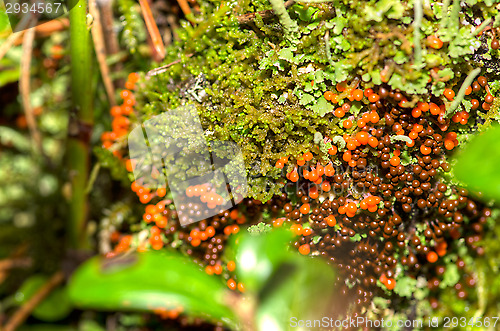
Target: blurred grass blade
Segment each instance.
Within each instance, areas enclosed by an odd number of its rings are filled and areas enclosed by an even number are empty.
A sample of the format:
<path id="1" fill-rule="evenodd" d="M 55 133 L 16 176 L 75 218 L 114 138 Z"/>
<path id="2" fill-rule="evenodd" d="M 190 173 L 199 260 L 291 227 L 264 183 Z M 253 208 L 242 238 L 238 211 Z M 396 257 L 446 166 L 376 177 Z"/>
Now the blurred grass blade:
<path id="1" fill-rule="evenodd" d="M 500 127 L 496 125 L 487 130 L 483 133 L 471 139 L 461 153 L 457 155 L 457 162 L 454 168 L 454 173 L 458 179 L 466 183 L 471 190 L 482 192 L 486 198 L 494 199 L 500 202 L 500 173 L 499 169 L 500 155 Z"/>
<path id="2" fill-rule="evenodd" d="M 204 318 L 210 321 L 221 321 L 230 327 L 235 328 L 237 323 L 233 313 L 226 303 L 229 291 L 220 279 L 214 276 L 209 276 L 198 266 L 188 259 L 174 252 L 146 252 L 141 254 L 107 259 L 94 257 L 83 264 L 75 273 L 69 282 L 69 292 L 70 298 L 76 306 L 83 308 L 115 311 L 120 310 L 125 310 L 151 312 L 157 310 L 177 310 L 188 315 Z"/>

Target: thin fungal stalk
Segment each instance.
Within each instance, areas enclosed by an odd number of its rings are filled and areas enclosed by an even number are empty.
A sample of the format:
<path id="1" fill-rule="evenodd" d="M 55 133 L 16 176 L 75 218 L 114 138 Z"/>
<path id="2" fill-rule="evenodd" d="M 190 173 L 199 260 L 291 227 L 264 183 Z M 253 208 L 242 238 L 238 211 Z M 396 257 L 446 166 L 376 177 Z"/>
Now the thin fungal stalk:
<path id="1" fill-rule="evenodd" d="M 421 66 L 422 62 L 421 38 L 420 30 L 423 16 L 422 0 L 415 0 L 414 5 L 414 11 L 413 36 L 414 50 L 415 66 L 419 68 Z"/>
<path id="2" fill-rule="evenodd" d="M 270 2 L 276 15 L 277 15 L 280 22 L 283 26 L 285 30 L 285 36 L 288 41 L 293 44 L 298 36 L 299 32 L 298 26 L 296 22 L 292 20 L 288 13 L 284 3 L 282 0 L 270 0 Z"/>
<path id="3" fill-rule="evenodd" d="M 461 103 L 465 95 L 466 90 L 468 86 L 470 86 L 477 75 L 481 72 L 481 68 L 476 68 L 470 72 L 466 78 L 454 100 L 447 111 L 445 115 L 446 118 L 448 116 L 456 110 Z"/>
<path id="4" fill-rule="evenodd" d="M 460 25 L 459 16 L 461 7 L 460 5 L 460 1 L 462 0 L 454 0 L 453 2 L 451 11 L 448 23 L 448 27 L 452 32 L 452 38 L 455 38 L 458 33 Z"/>
<path id="5" fill-rule="evenodd" d="M 488 26 L 491 22 L 492 21 L 491 18 L 489 18 L 483 22 L 480 26 L 476 28 L 472 34 L 472 36 L 476 36 L 478 34 Z"/>
<path id="6" fill-rule="evenodd" d="M 332 66 L 334 65 L 331 54 L 329 38 L 329 31 L 326 31 L 325 36 L 325 42 L 326 54 L 329 62 Z"/>
<path id="7" fill-rule="evenodd" d="M 450 4 L 450 0 L 444 0 L 443 2 L 442 11 L 442 15 L 440 27 L 441 30 L 446 28 L 448 23 L 448 9 Z"/>

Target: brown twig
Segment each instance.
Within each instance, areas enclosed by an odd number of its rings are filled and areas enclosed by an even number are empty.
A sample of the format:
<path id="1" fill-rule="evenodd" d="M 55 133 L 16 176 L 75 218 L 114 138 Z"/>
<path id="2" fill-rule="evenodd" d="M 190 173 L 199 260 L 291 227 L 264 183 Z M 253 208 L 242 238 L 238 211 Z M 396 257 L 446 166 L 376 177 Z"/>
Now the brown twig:
<path id="1" fill-rule="evenodd" d="M 26 258 L 12 258 L 1 260 L 0 261 L 0 271 L 9 270 L 9 269 L 18 268 L 23 268 L 28 267 L 32 265 L 32 259 L 28 257 L 24 257 Z"/>
<path id="2" fill-rule="evenodd" d="M 187 0 L 177 0 L 177 2 L 179 5 L 182 11 L 186 17 L 191 14 L 191 10 L 189 4 L 188 5 Z"/>
<path id="3" fill-rule="evenodd" d="M 105 42 L 107 55 L 114 55 L 120 52 L 120 47 L 118 42 L 118 38 L 114 28 L 114 15 L 112 5 L 113 7 L 113 0 L 96 0 L 97 7 L 98 7 L 101 19 L 101 24 L 103 33 L 106 38 L 104 38 L 104 43 Z M 120 61 L 111 66 L 111 72 L 119 72 L 123 70 L 123 65 L 121 61 Z M 125 84 L 124 80 L 120 78 L 114 80 L 114 87 L 121 86 Z"/>
<path id="4" fill-rule="evenodd" d="M 179 59 L 168 64 L 151 70 L 147 73 L 146 78 L 146 79 L 150 79 L 151 77 L 162 73 L 166 71 L 169 67 L 182 61 L 183 60 Z M 186 56 L 189 57 L 193 56 L 193 53 L 189 54 Z"/>
<path id="5" fill-rule="evenodd" d="M 23 37 L 22 55 L 20 69 L 21 69 L 21 73 L 19 81 L 19 88 L 26 120 L 33 140 L 35 145 L 42 155 L 43 155 L 41 136 L 36 124 L 35 116 L 31 105 L 30 94 L 30 74 L 32 53 L 35 30 L 33 27 L 36 23 L 37 18 L 35 16 L 30 22 L 30 28 L 25 33 Z"/>
<path id="6" fill-rule="evenodd" d="M 2 284 L 4 280 L 8 277 L 10 269 L 18 267 L 29 267 L 32 262 L 31 258 L 24 258 L 22 257 L 26 252 L 27 248 L 27 244 L 22 244 L 14 250 L 12 254 L 6 259 L 0 261 L 0 284 Z M 28 266 L 28 259 L 30 264 Z M 22 263 L 21 260 L 25 260 Z M 24 262 L 27 265 L 23 265 Z M 1 326 L 1 319 L 0 324 Z"/>
<path id="7" fill-rule="evenodd" d="M 139 0 L 142 12 L 146 25 L 148 31 L 151 38 L 153 44 L 153 48 L 156 52 L 158 56 L 160 61 L 163 60 L 166 54 L 165 47 L 157 26 L 151 11 L 151 9 L 147 0 Z"/>
<path id="8" fill-rule="evenodd" d="M 59 31 L 65 30 L 70 27 L 69 26 L 69 20 L 66 18 L 59 18 L 61 19 L 56 19 L 42 23 L 39 25 L 35 27 L 36 35 L 42 37 L 48 36 L 53 33 Z"/>
<path id="9" fill-rule="evenodd" d="M 28 318 L 31 313 L 44 298 L 56 287 L 63 282 L 64 278 L 63 272 L 59 271 L 52 276 L 34 295 L 15 312 L 2 330 L 5 331 L 14 331 Z"/>
<path id="10" fill-rule="evenodd" d="M 110 70 L 106 60 L 106 50 L 101 21 L 100 13 L 99 9 L 96 4 L 96 0 L 89 0 L 89 12 L 94 18 L 93 26 L 91 30 L 93 40 L 97 59 L 100 68 L 101 74 L 110 105 L 115 106 L 116 105 L 115 96 L 115 90 L 112 81 L 110 77 Z"/>
<path id="11" fill-rule="evenodd" d="M 35 32 L 36 38 L 42 38 L 47 37 L 56 32 L 65 30 L 69 28 L 69 21 L 66 17 L 61 19 L 57 19 L 50 21 L 45 22 L 38 25 L 34 28 Z M 21 44 L 23 41 L 18 38 L 14 43 L 16 46 Z M 26 31 L 20 31 L 18 36 L 23 36 Z"/>
<path id="12" fill-rule="evenodd" d="M 255 20 L 256 15 L 259 14 L 263 19 L 267 19 L 275 16 L 274 11 L 272 10 L 264 10 L 256 13 L 250 13 L 238 16 L 237 19 L 239 24 L 247 24 Z M 295 0 L 289 0 L 285 2 L 285 7 L 288 8 L 295 4 Z"/>
<path id="13" fill-rule="evenodd" d="M 96 0 L 97 5 L 101 19 L 102 28 L 103 32 L 106 37 L 105 40 L 107 52 L 109 54 L 115 54 L 120 51 L 120 47 L 118 41 L 117 35 L 113 27 L 113 12 L 112 8 L 113 2 L 112 0 Z"/>

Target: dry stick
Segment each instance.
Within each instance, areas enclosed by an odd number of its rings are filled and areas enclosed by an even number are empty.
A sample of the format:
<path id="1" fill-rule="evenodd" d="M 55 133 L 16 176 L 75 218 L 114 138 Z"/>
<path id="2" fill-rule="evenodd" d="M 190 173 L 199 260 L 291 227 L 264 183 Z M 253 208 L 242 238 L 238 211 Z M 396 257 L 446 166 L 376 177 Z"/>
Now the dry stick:
<path id="1" fill-rule="evenodd" d="M 28 257 L 22 257 L 26 252 L 27 248 L 27 244 L 23 244 L 18 247 L 10 254 L 9 258 L 0 261 L 0 284 L 2 284 L 4 280 L 8 277 L 10 269 L 20 267 L 31 267 L 32 259 Z M 26 261 L 20 261 L 24 259 Z M 26 265 L 21 265 L 24 263 Z M 1 326 L 1 319 L 0 324 Z M 29 266 L 28 264 L 29 261 Z"/>
<path id="2" fill-rule="evenodd" d="M 49 21 L 41 24 L 35 27 L 35 34 L 36 38 L 41 38 L 50 36 L 54 32 L 65 30 L 69 27 L 69 20 L 65 18 L 64 19 Z M 18 36 L 20 36 L 16 40 L 13 45 L 16 46 L 22 44 L 22 40 L 19 39 L 24 35 L 25 31 L 20 31 Z"/>
<path id="3" fill-rule="evenodd" d="M 40 132 L 38 130 L 30 99 L 30 74 L 32 53 L 35 30 L 33 27 L 35 24 L 37 19 L 35 17 L 30 20 L 31 26 L 25 33 L 23 37 L 22 55 L 21 62 L 21 73 L 19 81 L 19 88 L 26 120 L 34 143 L 38 150 L 43 156 L 43 150 Z"/>
<path id="4" fill-rule="evenodd" d="M 177 2 L 179 5 L 182 11 L 186 17 L 191 14 L 191 10 L 186 0 L 177 0 Z"/>
<path id="5" fill-rule="evenodd" d="M 146 78 L 146 79 L 150 79 L 151 77 L 162 73 L 166 71 L 171 66 L 181 62 L 182 60 L 183 59 L 178 59 L 168 64 L 151 70 L 147 73 Z M 185 56 L 189 57 L 193 56 L 194 53 L 191 53 Z"/>
<path id="6" fill-rule="evenodd" d="M 163 60 L 166 54 L 165 47 L 163 43 L 162 39 L 155 21 L 151 11 L 151 9 L 147 1 L 148 0 L 139 0 L 146 26 L 150 36 L 153 43 L 154 48 L 156 51 L 159 57 Z"/>
<path id="7" fill-rule="evenodd" d="M 106 61 L 106 51 L 101 21 L 100 14 L 99 10 L 96 4 L 96 0 L 89 0 L 89 13 L 94 17 L 93 26 L 91 30 L 92 36 L 94 43 L 97 60 L 100 68 L 101 74 L 108 98 L 108 100 L 111 106 L 116 106 L 115 96 L 115 92 L 112 80 L 111 81 L 109 67 Z"/>
<path id="8" fill-rule="evenodd" d="M 103 40 L 105 40 L 107 52 L 109 54 L 115 54 L 119 52 L 120 48 L 117 36 L 115 31 L 113 27 L 113 12 L 112 8 L 113 2 L 112 0 L 96 0 L 97 5 L 101 19 L 103 33 L 107 37 Z"/>
<path id="9" fill-rule="evenodd" d="M 113 7 L 113 0 L 96 0 L 97 5 L 101 19 L 101 25 L 104 36 L 107 36 L 104 39 L 106 50 L 107 55 L 113 55 L 119 53 L 120 47 L 118 42 L 118 38 L 114 28 L 114 15 L 112 5 Z M 123 65 L 121 61 L 119 61 L 111 66 L 111 72 L 121 72 L 123 68 Z M 126 82 L 121 78 L 114 80 L 114 87 L 123 86 Z"/>
<path id="10" fill-rule="evenodd" d="M 66 18 L 62 18 L 60 19 L 56 19 L 42 23 L 39 25 L 35 27 L 36 35 L 39 36 L 48 36 L 53 33 L 59 31 L 66 30 L 69 26 L 69 20 Z"/>
<path id="11" fill-rule="evenodd" d="M 5 331 L 14 331 L 28 318 L 31 313 L 44 298 L 56 287 L 63 282 L 64 278 L 64 274 L 60 271 L 52 276 L 32 297 L 15 312 L 6 325 L 2 330 Z"/>
<path id="12" fill-rule="evenodd" d="M 267 19 L 275 16 L 275 14 L 273 10 L 264 10 L 256 13 L 250 13 L 238 16 L 237 19 L 239 24 L 246 24 L 253 21 L 258 13 L 263 19 Z M 285 2 L 285 8 L 288 8 L 295 4 L 296 0 L 289 0 Z"/>
<path id="13" fill-rule="evenodd" d="M 423 16 L 423 9 L 421 0 L 414 0 L 414 18 L 413 27 L 414 31 L 413 33 L 414 55 L 414 63 L 418 69 L 422 64 L 422 57 L 420 29 Z"/>
<path id="14" fill-rule="evenodd" d="M 17 268 L 21 268 L 28 267 L 32 265 L 32 259 L 28 257 L 24 258 L 12 258 L 1 260 L 0 261 L 0 271 L 8 270 L 10 269 Z"/>

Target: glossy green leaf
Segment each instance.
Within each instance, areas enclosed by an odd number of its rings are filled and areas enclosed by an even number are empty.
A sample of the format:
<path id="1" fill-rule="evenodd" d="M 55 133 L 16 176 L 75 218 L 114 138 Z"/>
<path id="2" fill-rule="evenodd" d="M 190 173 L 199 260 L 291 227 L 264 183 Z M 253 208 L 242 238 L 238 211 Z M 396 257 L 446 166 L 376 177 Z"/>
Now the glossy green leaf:
<path id="1" fill-rule="evenodd" d="M 303 21 L 308 22 L 312 20 L 313 16 L 318 10 L 319 9 L 309 6 L 304 6 L 300 4 L 296 4 L 293 8 L 298 15 L 299 19 Z"/>
<path id="2" fill-rule="evenodd" d="M 5 11 L 4 12 L 3 7 L 1 11 L 0 9 L 0 32 L 4 33 L 8 31 L 9 30 L 11 30 L 9 18 Z"/>
<path id="3" fill-rule="evenodd" d="M 238 246 L 236 256 L 238 278 L 245 284 L 247 291 L 256 295 L 258 302 L 256 321 L 259 330 L 288 330 L 293 318 L 302 319 L 313 319 L 325 316 L 335 293 L 333 286 L 335 279 L 334 270 L 324 261 L 317 258 L 303 256 L 294 250 L 290 250 L 290 241 L 292 237 L 290 230 L 274 230 L 259 236 L 254 236 L 246 234 L 238 238 Z"/>
<path id="4" fill-rule="evenodd" d="M 36 307 L 33 311 L 32 315 L 37 318 L 44 321 L 57 321 L 66 317 L 72 310 L 72 306 L 69 300 L 66 287 L 60 287 L 55 289 L 39 304 Z M 48 280 L 48 277 L 41 275 L 35 275 L 26 280 L 16 294 L 15 297 L 18 304 L 22 304 L 29 300 Z"/>
<path id="5" fill-rule="evenodd" d="M 500 127 L 497 125 L 492 127 L 483 133 L 471 139 L 463 150 L 457 157 L 457 162 L 454 169 L 454 173 L 458 179 L 467 184 L 470 189 L 482 192 L 485 197 L 500 200 L 500 173 L 498 163 L 500 160 Z"/>
<path id="6" fill-rule="evenodd" d="M 233 327 L 237 325 L 234 315 L 226 303 L 228 292 L 227 288 L 221 280 L 215 276 L 208 275 L 197 265 L 187 258 L 175 252 L 151 252 L 108 259 L 95 257 L 87 261 L 75 272 L 70 281 L 69 286 L 70 298 L 76 306 L 84 308 L 115 311 L 120 310 L 143 311 L 151 312 L 156 309 L 180 309 L 188 315 L 201 317 L 210 320 L 222 321 L 227 325 Z"/>
<path id="7" fill-rule="evenodd" d="M 237 271 L 238 278 L 244 283 L 247 290 L 256 293 L 261 289 L 271 276 L 283 262 L 291 258 L 293 255 L 288 249 L 288 244 L 292 238 L 292 233 L 289 231 L 278 231 L 274 230 L 258 236 L 251 236 L 250 234 L 239 236 L 235 250 L 237 254 L 235 258 L 238 266 Z"/>
<path id="8" fill-rule="evenodd" d="M 14 68 L 12 69 L 3 69 L 0 73 L 0 87 L 16 81 L 19 80 L 20 74 L 20 72 L 18 68 Z"/>
<path id="9" fill-rule="evenodd" d="M 257 324 L 260 330 L 289 330 L 295 321 L 319 319 L 331 313 L 328 309 L 334 300 L 335 290 L 333 285 L 335 281 L 335 274 L 331 266 L 319 259 L 301 256 L 297 256 L 292 260 L 284 263 L 277 271 L 263 289 L 260 295 L 260 302 L 257 314 Z"/>

